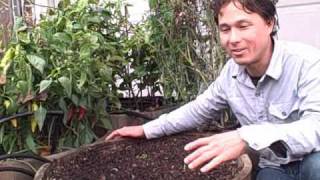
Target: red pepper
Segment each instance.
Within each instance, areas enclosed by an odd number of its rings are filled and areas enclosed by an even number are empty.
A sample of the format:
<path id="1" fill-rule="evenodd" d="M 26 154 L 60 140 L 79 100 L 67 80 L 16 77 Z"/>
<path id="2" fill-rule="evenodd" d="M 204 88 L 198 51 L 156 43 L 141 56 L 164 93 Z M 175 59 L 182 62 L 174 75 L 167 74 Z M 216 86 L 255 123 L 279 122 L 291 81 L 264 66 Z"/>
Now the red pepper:
<path id="1" fill-rule="evenodd" d="M 80 106 L 78 110 L 79 112 L 79 117 L 78 115 L 79 120 L 82 120 L 86 114 L 87 111 L 86 108 L 85 108 L 81 106 Z"/>
<path id="2" fill-rule="evenodd" d="M 74 115 L 76 109 L 74 108 L 76 107 L 71 106 L 69 110 L 68 111 L 67 120 L 67 124 L 71 124 L 70 123 Z"/>

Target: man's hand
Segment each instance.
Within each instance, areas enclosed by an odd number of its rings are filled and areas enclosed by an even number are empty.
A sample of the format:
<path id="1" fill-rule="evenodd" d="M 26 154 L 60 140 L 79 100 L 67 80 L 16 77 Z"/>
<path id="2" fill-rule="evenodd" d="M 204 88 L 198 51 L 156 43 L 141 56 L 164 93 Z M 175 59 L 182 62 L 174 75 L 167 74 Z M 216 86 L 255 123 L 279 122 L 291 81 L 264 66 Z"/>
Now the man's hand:
<path id="1" fill-rule="evenodd" d="M 113 139 L 117 138 L 118 137 L 125 137 L 140 138 L 144 138 L 145 136 L 144 131 L 142 126 L 128 126 L 116 130 L 111 133 L 111 134 L 107 136 L 105 140 L 107 141 Z"/>
<path id="2" fill-rule="evenodd" d="M 245 141 L 240 137 L 237 131 L 231 131 L 229 132 L 223 133 L 215 135 L 208 137 L 198 139 L 190 143 L 185 146 L 185 150 L 188 151 L 195 150 L 185 158 L 184 161 L 190 169 L 194 169 L 202 165 L 201 172 L 208 172 L 222 163 L 226 161 L 238 158 L 241 155 L 245 153 L 247 145 Z"/>

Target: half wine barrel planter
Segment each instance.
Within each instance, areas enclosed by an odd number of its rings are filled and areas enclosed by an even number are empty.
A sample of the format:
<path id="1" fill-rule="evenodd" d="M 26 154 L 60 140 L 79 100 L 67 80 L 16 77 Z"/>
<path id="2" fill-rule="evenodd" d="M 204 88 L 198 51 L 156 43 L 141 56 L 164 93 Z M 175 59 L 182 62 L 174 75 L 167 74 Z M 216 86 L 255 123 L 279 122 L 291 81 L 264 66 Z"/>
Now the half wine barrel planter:
<path id="1" fill-rule="evenodd" d="M 65 152 L 49 157 L 53 161 L 42 166 L 36 173 L 35 180 L 80 180 L 110 180 L 135 179 L 139 180 L 143 179 L 166 180 L 245 180 L 250 180 L 252 165 L 248 155 L 243 155 L 238 159 L 224 163 L 217 168 L 206 174 L 202 173 L 198 170 L 191 171 L 183 162 L 184 157 L 190 153 L 183 150 L 185 144 L 198 138 L 208 136 L 208 133 L 183 133 L 153 140 L 137 139 L 126 139 L 116 140 L 109 142 L 99 142 L 74 150 Z"/>

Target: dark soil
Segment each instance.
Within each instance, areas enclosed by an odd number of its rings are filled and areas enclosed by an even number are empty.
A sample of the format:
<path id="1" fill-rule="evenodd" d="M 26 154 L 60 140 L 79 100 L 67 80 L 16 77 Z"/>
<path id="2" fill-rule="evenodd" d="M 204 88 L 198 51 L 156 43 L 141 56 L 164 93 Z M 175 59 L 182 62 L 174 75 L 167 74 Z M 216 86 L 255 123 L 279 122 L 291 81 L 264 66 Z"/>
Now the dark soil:
<path id="1" fill-rule="evenodd" d="M 117 180 L 128 180 L 132 179 L 141 180 L 214 180 L 228 180 L 232 179 L 240 168 L 237 161 L 231 161 L 223 164 L 208 174 L 204 174 L 197 170 L 192 171 L 183 163 L 183 159 L 189 154 L 183 148 L 187 143 L 205 135 L 195 134 L 182 134 L 151 140 L 141 140 L 133 139 L 122 141 L 116 141 L 112 143 L 102 143 L 84 148 L 77 152 L 55 161 L 51 164 L 44 179 L 67 180 Z"/>

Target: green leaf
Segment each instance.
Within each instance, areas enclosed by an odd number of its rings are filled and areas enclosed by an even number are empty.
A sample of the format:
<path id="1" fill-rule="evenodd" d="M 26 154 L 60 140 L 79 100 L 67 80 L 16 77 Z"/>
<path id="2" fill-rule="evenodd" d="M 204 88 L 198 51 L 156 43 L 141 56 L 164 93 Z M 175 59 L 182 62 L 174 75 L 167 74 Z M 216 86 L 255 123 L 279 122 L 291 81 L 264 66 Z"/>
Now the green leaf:
<path id="1" fill-rule="evenodd" d="M 113 55 L 110 59 L 111 61 L 115 61 L 124 62 L 125 61 L 124 57 L 115 55 L 114 57 Z"/>
<path id="2" fill-rule="evenodd" d="M 82 123 L 80 124 L 79 125 L 80 128 L 79 129 L 81 130 L 79 134 L 79 140 L 80 144 L 86 144 L 90 143 L 90 133 L 86 130 L 89 129 L 85 126 L 87 125 L 83 125 Z"/>
<path id="3" fill-rule="evenodd" d="M 112 129 L 112 125 L 110 121 L 110 118 L 107 112 L 106 113 L 107 104 L 105 100 L 104 99 L 100 99 L 95 106 L 95 110 L 98 120 L 101 121 L 103 127 L 107 129 Z M 110 99 L 110 103 L 114 103 L 114 99 L 113 101 L 111 97 L 108 99 Z"/>
<path id="4" fill-rule="evenodd" d="M 68 113 L 68 109 L 65 101 L 63 97 L 59 99 L 59 106 L 63 111 L 64 113 L 63 122 L 65 126 L 67 123 Z"/>
<path id="5" fill-rule="evenodd" d="M 72 24 L 72 29 L 77 30 L 83 29 L 82 28 L 81 24 L 77 23 L 73 23 L 75 24 Z"/>
<path id="6" fill-rule="evenodd" d="M 86 132 L 85 136 L 86 134 L 85 141 L 84 143 L 87 144 L 92 143 L 96 138 L 97 140 L 97 137 L 91 129 L 89 125 L 87 125 L 86 128 Z"/>
<path id="7" fill-rule="evenodd" d="M 79 102 L 79 106 L 86 108 L 87 108 L 88 104 L 87 102 L 87 98 L 83 97 L 81 97 Z"/>
<path id="8" fill-rule="evenodd" d="M 59 1 L 58 6 L 58 8 L 62 9 L 61 10 L 67 7 L 71 4 L 70 1 L 71 0 L 61 0 L 63 1 Z"/>
<path id="9" fill-rule="evenodd" d="M 51 49 L 60 53 L 64 53 L 65 49 L 65 45 L 61 43 L 57 43 L 55 44 L 50 44 L 50 49 Z"/>
<path id="10" fill-rule="evenodd" d="M 82 71 L 81 70 L 81 74 L 80 79 L 78 84 L 78 88 L 81 89 L 87 80 L 87 76 L 86 72 Z"/>
<path id="11" fill-rule="evenodd" d="M 24 29 L 26 26 L 23 20 L 23 17 L 19 17 L 17 15 L 14 22 L 15 22 L 13 29 L 14 32 L 18 32 L 22 30 L 20 29 Z"/>
<path id="12" fill-rule="evenodd" d="M 67 20 L 66 17 L 62 16 L 63 17 L 60 17 L 56 24 L 57 31 L 62 31 L 66 28 L 66 24 Z"/>
<path id="13" fill-rule="evenodd" d="M 80 59 L 90 58 L 91 53 L 91 49 L 92 49 L 90 45 L 86 44 L 85 44 L 81 46 L 80 49 Z"/>
<path id="14" fill-rule="evenodd" d="M 159 1 L 155 0 L 149 0 L 149 5 L 150 9 L 155 9 L 157 6 L 157 2 Z"/>
<path id="15" fill-rule="evenodd" d="M 28 87 L 28 92 L 32 91 L 33 88 L 32 83 L 33 75 L 31 67 L 29 64 L 26 64 L 26 76 Z"/>
<path id="16" fill-rule="evenodd" d="M 36 144 L 33 137 L 32 137 L 31 133 L 28 133 L 28 134 L 26 138 L 26 144 L 29 149 L 36 154 L 37 154 L 36 145 Z"/>
<path id="17" fill-rule="evenodd" d="M 1 124 L 0 133 L 0 144 L 2 144 L 4 139 L 4 130 L 5 132 L 4 124 Z"/>
<path id="18" fill-rule="evenodd" d="M 103 19 L 99 16 L 92 16 L 94 17 L 90 17 L 88 18 L 88 22 L 94 23 L 98 23 L 97 24 L 102 22 Z"/>
<path id="19" fill-rule="evenodd" d="M 66 103 L 64 99 L 65 98 L 60 98 L 59 101 L 59 107 L 65 112 L 67 112 L 68 111 Z"/>
<path id="20" fill-rule="evenodd" d="M 38 110 L 34 112 L 34 115 L 39 127 L 40 132 L 41 131 L 46 117 L 47 111 L 41 104 Z"/>
<path id="21" fill-rule="evenodd" d="M 104 47 L 107 52 L 111 52 L 112 53 L 117 52 L 117 50 L 114 46 L 109 43 L 107 43 Z"/>
<path id="22" fill-rule="evenodd" d="M 40 89 L 39 93 L 43 92 L 45 90 L 51 85 L 52 81 L 52 79 L 48 80 L 42 80 L 40 83 Z"/>
<path id="23" fill-rule="evenodd" d="M 1 70 L 9 64 L 13 59 L 15 55 L 15 49 L 11 47 L 11 48 L 8 49 L 5 53 L 3 57 L 0 61 L 0 70 Z"/>
<path id="24" fill-rule="evenodd" d="M 17 28 L 17 32 L 23 32 L 27 30 L 29 28 L 25 25 L 23 26 L 18 29 Z"/>
<path id="25" fill-rule="evenodd" d="M 99 119 L 105 129 L 112 129 L 112 125 L 110 119 L 109 119 L 105 116 L 106 117 L 102 117 Z"/>
<path id="26" fill-rule="evenodd" d="M 73 94 L 72 95 L 71 99 L 74 105 L 79 106 L 79 99 L 77 95 Z"/>
<path id="27" fill-rule="evenodd" d="M 68 97 L 71 97 L 72 91 L 72 87 L 71 80 L 69 78 L 62 76 L 64 77 L 60 77 L 58 80 L 63 87 L 65 91 L 66 92 Z"/>
<path id="28" fill-rule="evenodd" d="M 22 81 L 18 81 L 16 87 L 17 89 L 21 94 L 26 95 L 28 92 L 28 82 L 26 81 L 20 80 Z"/>
<path id="29" fill-rule="evenodd" d="M 79 0 L 77 6 L 76 11 L 79 12 L 83 11 L 88 5 L 88 0 Z"/>
<path id="30" fill-rule="evenodd" d="M 15 114 L 17 111 L 19 107 L 19 105 L 17 103 L 16 99 L 13 99 L 9 98 L 11 104 L 10 105 L 8 109 L 7 110 L 7 114 Z"/>
<path id="31" fill-rule="evenodd" d="M 136 67 L 134 71 L 138 76 L 139 77 L 145 76 L 147 73 L 146 67 L 144 65 L 140 65 Z"/>
<path id="32" fill-rule="evenodd" d="M 101 69 L 100 67 L 99 72 L 100 76 L 104 78 L 104 80 L 105 78 L 107 82 L 112 82 L 113 80 L 113 69 L 109 67 L 105 66 L 101 66 Z"/>
<path id="33" fill-rule="evenodd" d="M 26 44 L 30 44 L 31 43 L 30 34 L 25 32 L 20 32 L 19 31 L 18 36 L 19 41 L 20 41 Z"/>
<path id="34" fill-rule="evenodd" d="M 5 141 L 7 141 L 3 144 L 5 151 L 9 154 L 10 154 L 16 149 L 17 137 L 12 135 L 12 134 L 4 137 L 7 137 Z"/>
<path id="35" fill-rule="evenodd" d="M 92 44 L 96 44 L 98 42 L 99 38 L 99 37 L 93 34 L 88 34 L 90 43 Z"/>
<path id="36" fill-rule="evenodd" d="M 93 4 L 97 4 L 95 5 L 99 4 L 100 1 L 98 0 L 89 0 L 89 3 Z"/>
<path id="37" fill-rule="evenodd" d="M 35 55 L 27 55 L 27 58 L 34 68 L 35 68 L 41 72 L 42 75 L 43 73 L 43 71 L 46 64 L 46 61 L 40 57 Z"/>
<path id="38" fill-rule="evenodd" d="M 68 35 L 70 34 L 64 33 L 59 32 L 57 33 L 56 33 L 53 35 L 54 39 L 65 43 L 70 44 L 72 41 L 72 36 Z"/>

